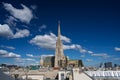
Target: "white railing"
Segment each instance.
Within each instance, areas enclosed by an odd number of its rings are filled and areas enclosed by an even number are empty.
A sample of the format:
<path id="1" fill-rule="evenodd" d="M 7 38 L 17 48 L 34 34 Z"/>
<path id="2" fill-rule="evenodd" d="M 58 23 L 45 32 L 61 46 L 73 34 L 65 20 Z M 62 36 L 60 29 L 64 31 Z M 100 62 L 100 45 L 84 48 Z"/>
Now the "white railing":
<path id="1" fill-rule="evenodd" d="M 120 77 L 120 71 L 85 71 L 85 73 L 89 75 L 91 77 Z"/>

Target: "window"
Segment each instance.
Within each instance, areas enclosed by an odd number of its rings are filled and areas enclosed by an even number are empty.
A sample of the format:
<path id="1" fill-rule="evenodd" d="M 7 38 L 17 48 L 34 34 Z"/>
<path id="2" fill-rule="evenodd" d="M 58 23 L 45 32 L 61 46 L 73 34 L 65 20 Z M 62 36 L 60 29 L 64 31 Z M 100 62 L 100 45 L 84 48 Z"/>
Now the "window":
<path id="1" fill-rule="evenodd" d="M 61 73 L 61 80 L 64 80 L 64 73 Z"/>

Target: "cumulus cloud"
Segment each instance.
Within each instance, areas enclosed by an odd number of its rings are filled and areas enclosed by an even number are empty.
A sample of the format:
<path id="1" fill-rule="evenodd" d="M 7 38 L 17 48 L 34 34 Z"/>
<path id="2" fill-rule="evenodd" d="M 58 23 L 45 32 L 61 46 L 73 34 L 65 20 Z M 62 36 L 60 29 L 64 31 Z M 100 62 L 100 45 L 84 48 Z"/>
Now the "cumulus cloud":
<path id="1" fill-rule="evenodd" d="M 32 10 L 31 10 L 26 6 L 22 4 L 21 3 L 22 9 L 18 9 L 12 6 L 11 4 L 7 3 L 3 3 L 4 8 L 15 18 L 21 21 L 22 22 L 29 23 L 33 17 Z"/>
<path id="2" fill-rule="evenodd" d="M 120 51 L 120 48 L 116 47 L 115 48 L 114 47 L 115 51 Z"/>
<path id="3" fill-rule="evenodd" d="M 57 38 L 55 34 L 51 33 L 50 34 L 40 35 L 35 36 L 31 41 L 30 39 L 30 43 L 38 46 L 44 48 L 51 49 L 55 49 L 56 43 Z M 65 41 L 68 39 L 62 38 L 62 41 L 63 39 L 66 43 L 67 42 L 69 41 Z"/>
<path id="4" fill-rule="evenodd" d="M 71 39 L 65 36 L 61 35 L 61 40 L 66 43 L 71 43 Z"/>
<path id="5" fill-rule="evenodd" d="M 19 30 L 14 34 L 13 38 L 19 38 L 28 37 L 30 33 L 29 30 L 25 29 L 21 30 Z"/>
<path id="6" fill-rule="evenodd" d="M 77 44 L 73 44 L 71 45 L 63 45 L 63 47 L 65 50 L 68 49 L 73 49 L 78 50 L 82 53 L 84 53 L 88 51 L 84 49 L 83 50 L 82 46 L 81 46 Z"/>
<path id="7" fill-rule="evenodd" d="M 14 38 L 21 38 L 29 36 L 30 34 L 29 30 L 25 29 L 21 30 L 16 30 L 18 31 L 14 34 L 13 32 L 7 24 L 3 24 L 2 26 L 0 23 L 0 36 L 13 39 Z"/>
<path id="8" fill-rule="evenodd" d="M 0 56 L 3 55 L 5 55 L 9 53 L 5 50 L 0 50 Z"/>
<path id="9" fill-rule="evenodd" d="M 1 45 L 0 47 L 3 48 L 7 49 L 14 50 L 15 48 L 11 46 L 7 46 Z"/>
<path id="10" fill-rule="evenodd" d="M 21 55 L 11 52 L 10 52 L 7 54 L 2 56 L 2 57 L 11 58 L 17 58 L 21 57 Z"/>
<path id="11" fill-rule="evenodd" d="M 20 58 L 21 56 L 21 55 L 11 52 L 9 52 L 5 50 L 0 50 L 0 57 L 7 58 Z"/>
<path id="12" fill-rule="evenodd" d="M 9 26 L 6 24 L 1 25 L 0 23 L 0 36 L 9 38 L 13 37 L 14 34 L 13 33 Z"/>
<path id="13" fill-rule="evenodd" d="M 34 45 L 36 45 L 43 48 L 50 49 L 55 49 L 56 45 L 57 36 L 55 34 L 51 33 L 50 34 L 40 35 L 35 36 L 31 41 L 30 39 L 30 43 Z M 82 54 L 83 53 L 88 52 L 86 50 L 81 47 L 81 46 L 77 44 L 73 44 L 67 45 L 63 44 L 63 48 L 64 50 L 69 49 L 79 50 Z M 63 43 L 71 43 L 71 39 L 65 36 L 61 36 L 61 41 L 62 39 Z"/>
<path id="14" fill-rule="evenodd" d="M 57 39 L 55 35 L 53 33 L 49 33 L 51 34 L 39 35 L 35 36 L 31 41 L 30 39 L 30 43 L 38 46 L 43 48 L 50 49 L 55 49 L 56 39 Z"/>

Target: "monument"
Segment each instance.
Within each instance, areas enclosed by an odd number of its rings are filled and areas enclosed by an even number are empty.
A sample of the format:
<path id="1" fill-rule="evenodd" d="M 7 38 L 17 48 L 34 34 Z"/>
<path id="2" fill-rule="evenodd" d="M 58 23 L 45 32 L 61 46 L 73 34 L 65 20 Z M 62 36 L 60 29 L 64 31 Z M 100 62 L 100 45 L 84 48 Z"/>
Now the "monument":
<path id="1" fill-rule="evenodd" d="M 65 68 L 66 66 L 66 58 L 63 52 L 63 45 L 61 40 L 61 36 L 60 25 L 60 20 L 58 23 L 58 35 L 56 45 L 55 55 L 54 68 Z"/>
<path id="2" fill-rule="evenodd" d="M 62 68 L 65 69 L 63 68 L 74 67 L 82 67 L 83 65 L 82 60 L 75 60 L 67 59 L 67 58 L 64 54 L 63 46 L 61 38 L 61 37 L 60 22 L 59 20 L 58 25 L 58 35 L 56 43 L 55 54 L 55 56 L 47 56 L 43 58 L 45 59 L 41 58 L 41 66 L 47 67 L 50 66 L 48 67 L 53 67 L 54 69 L 58 69 Z"/>

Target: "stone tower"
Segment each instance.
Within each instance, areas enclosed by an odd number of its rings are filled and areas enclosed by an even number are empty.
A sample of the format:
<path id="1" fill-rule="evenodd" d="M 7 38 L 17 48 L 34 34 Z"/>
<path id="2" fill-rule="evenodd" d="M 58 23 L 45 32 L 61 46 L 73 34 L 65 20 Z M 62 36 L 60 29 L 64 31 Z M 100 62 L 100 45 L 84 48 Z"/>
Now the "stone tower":
<path id="1" fill-rule="evenodd" d="M 55 57 L 55 59 L 54 63 L 55 61 L 54 66 L 56 68 L 65 68 L 66 66 L 66 57 L 64 55 L 63 51 L 63 47 L 62 43 L 61 38 L 60 26 L 60 22 L 58 22 L 58 36 L 56 44 Z"/>

